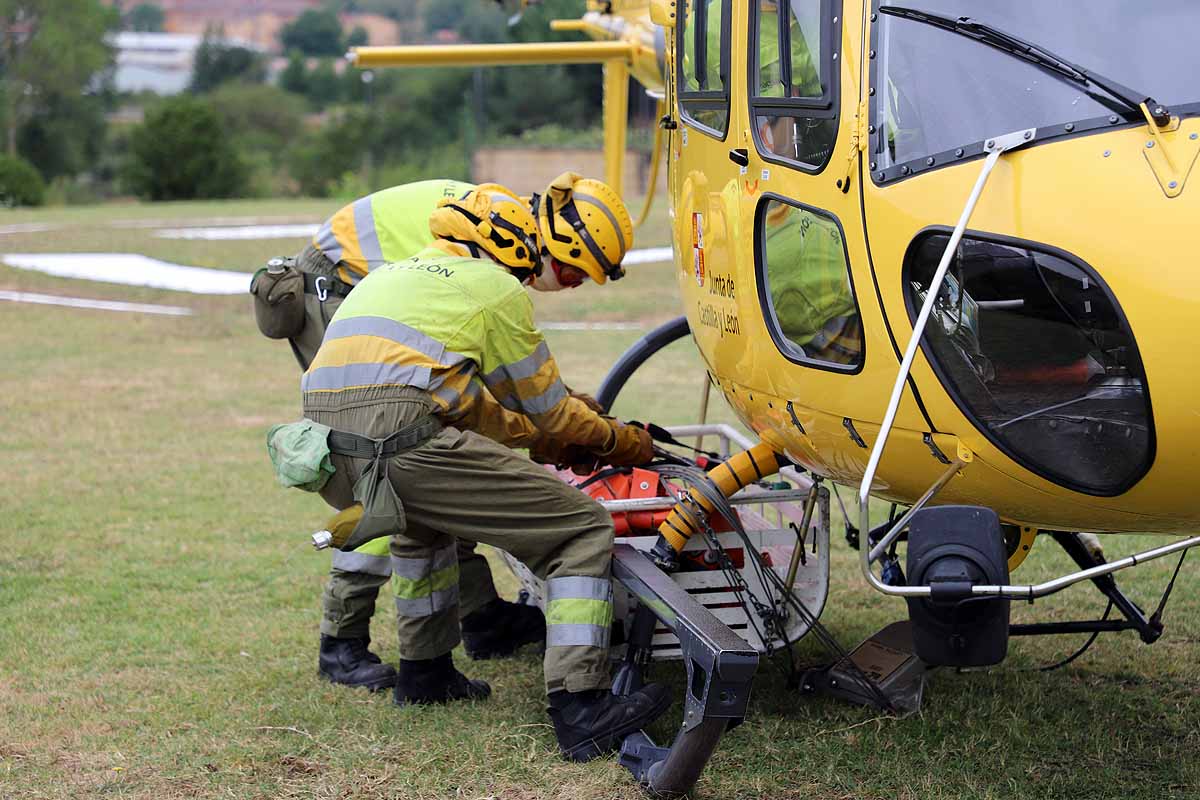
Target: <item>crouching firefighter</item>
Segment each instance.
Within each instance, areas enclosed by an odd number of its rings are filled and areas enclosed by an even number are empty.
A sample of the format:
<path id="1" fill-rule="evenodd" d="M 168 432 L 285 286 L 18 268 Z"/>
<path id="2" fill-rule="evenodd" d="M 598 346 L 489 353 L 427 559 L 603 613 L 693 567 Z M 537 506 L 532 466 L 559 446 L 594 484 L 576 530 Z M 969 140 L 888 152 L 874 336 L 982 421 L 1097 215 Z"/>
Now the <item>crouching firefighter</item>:
<path id="1" fill-rule="evenodd" d="M 427 220 L 440 200 L 459 198 L 476 189 L 519 202 L 516 194 L 494 183 L 480 186 L 445 179 L 418 182 L 386 189 L 350 203 L 323 224 L 311 244 L 293 259 L 276 259 L 256 276 L 252 289 L 260 329 L 271 338 L 287 338 L 303 370 L 311 363 L 331 318 L 352 287 L 373 268 L 412 254 L 435 241 Z M 527 284 L 541 292 L 576 288 L 589 278 L 597 284 L 623 276 L 622 259 L 633 242 L 632 222 L 621 200 L 607 184 L 567 172 L 550 183 L 539 222 L 550 243 L 541 247 L 544 270 Z M 380 690 L 395 684 L 395 669 L 369 650 L 370 625 L 379 591 L 392 574 L 387 540 L 380 538 L 352 552 L 335 551 L 323 595 L 318 674 L 331 682 Z M 545 621 L 538 607 L 507 602 L 497 596 L 489 565 L 470 542 L 459 542 L 459 568 L 463 588 L 460 599 L 464 649 L 471 658 L 505 657 L 524 645 L 545 640 Z M 470 242 L 458 244 L 459 255 L 479 255 L 478 247 Z"/>
<path id="2" fill-rule="evenodd" d="M 466 200 L 445 202 L 429 220 L 439 242 L 417 255 L 372 271 L 343 302 L 302 382 L 304 426 L 326 435 L 332 472 L 319 491 L 337 508 L 355 500 L 363 504 L 363 517 L 345 548 L 356 546 L 366 537 L 389 534 L 401 660 L 393 697 L 401 705 L 487 698 L 491 687 L 459 673 L 450 654 L 459 640 L 459 593 L 455 539 L 488 543 L 509 552 L 547 582 L 544 671 L 551 717 L 561 751 L 572 760 L 589 760 L 618 746 L 624 737 L 656 719 L 671 703 L 666 688 L 652 683 L 626 697 L 610 693 L 608 645 L 613 613 L 610 569 L 613 529 L 610 516 L 597 503 L 508 448 L 521 446 L 543 451 L 579 447 L 614 465 L 643 464 L 653 456 L 648 433 L 597 414 L 567 392 L 545 340 L 533 324 L 531 303 L 520 282 L 540 270 L 533 217 L 522 205 L 494 202 L 488 193 L 474 192 Z M 475 245 L 488 260 L 455 256 L 452 240 Z"/>

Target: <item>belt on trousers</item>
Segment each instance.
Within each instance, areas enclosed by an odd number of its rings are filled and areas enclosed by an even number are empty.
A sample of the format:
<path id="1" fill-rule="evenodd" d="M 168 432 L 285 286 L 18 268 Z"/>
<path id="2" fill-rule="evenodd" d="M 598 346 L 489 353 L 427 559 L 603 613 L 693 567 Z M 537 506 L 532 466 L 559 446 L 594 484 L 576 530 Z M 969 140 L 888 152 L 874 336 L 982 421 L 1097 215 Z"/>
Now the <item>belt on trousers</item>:
<path id="1" fill-rule="evenodd" d="M 346 431 L 330 430 L 327 441 L 330 452 L 341 455 L 369 460 L 388 459 L 400 453 L 416 448 L 433 438 L 442 428 L 441 423 L 431 415 L 426 415 L 385 438 L 375 439 Z"/>
<path id="2" fill-rule="evenodd" d="M 316 295 L 323 302 L 331 294 L 345 298 L 354 287 L 334 277 L 303 272 L 305 293 Z"/>

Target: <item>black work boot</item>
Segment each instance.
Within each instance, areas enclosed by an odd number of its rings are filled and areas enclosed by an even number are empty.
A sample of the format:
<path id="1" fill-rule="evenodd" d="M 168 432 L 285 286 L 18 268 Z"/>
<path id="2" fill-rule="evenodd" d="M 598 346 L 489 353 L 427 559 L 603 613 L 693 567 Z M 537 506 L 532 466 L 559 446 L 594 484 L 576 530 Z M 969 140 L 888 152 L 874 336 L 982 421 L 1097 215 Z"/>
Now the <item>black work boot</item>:
<path id="1" fill-rule="evenodd" d="M 318 675 L 333 683 L 366 688 L 375 693 L 395 685 L 396 671 L 391 665 L 383 664 L 378 656 L 368 650 L 369 638 L 339 638 L 322 634 L 320 642 Z"/>
<path id="2" fill-rule="evenodd" d="M 606 690 L 597 690 L 575 693 L 560 691 L 549 695 L 549 711 L 561 752 L 567 760 L 582 762 L 599 757 L 618 748 L 624 738 L 651 723 L 665 712 L 672 703 L 667 687 L 652 683 L 629 695 L 617 696 Z"/>
<path id="3" fill-rule="evenodd" d="M 440 704 L 458 700 L 486 699 L 492 691 L 485 681 L 468 679 L 454 667 L 450 653 L 437 658 L 425 660 L 401 660 L 394 691 L 394 704 L 400 706 L 415 704 Z"/>
<path id="4" fill-rule="evenodd" d="M 512 655 L 522 645 L 538 642 L 545 643 L 546 623 L 541 609 L 536 606 L 509 602 L 496 598 L 481 608 L 462 618 L 461 623 L 463 645 L 468 656 L 476 661 Z"/>

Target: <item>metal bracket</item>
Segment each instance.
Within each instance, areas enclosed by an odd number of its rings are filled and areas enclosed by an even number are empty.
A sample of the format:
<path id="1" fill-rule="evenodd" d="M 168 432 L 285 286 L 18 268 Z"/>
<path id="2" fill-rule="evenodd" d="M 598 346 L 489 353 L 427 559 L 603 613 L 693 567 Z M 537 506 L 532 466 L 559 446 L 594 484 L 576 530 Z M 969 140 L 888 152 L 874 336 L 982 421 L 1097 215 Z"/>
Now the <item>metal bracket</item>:
<path id="1" fill-rule="evenodd" d="M 786 407 L 792 423 L 802 435 L 807 435 L 803 426 L 796 415 L 793 402 L 789 400 L 786 405 Z"/>
<path id="2" fill-rule="evenodd" d="M 847 430 L 852 441 L 861 448 L 866 449 L 867 445 L 857 431 L 852 420 L 848 417 L 843 417 L 843 425 Z"/>
<path id="3" fill-rule="evenodd" d="M 922 437 L 923 441 L 929 449 L 931 453 L 938 461 L 944 465 L 948 465 L 951 463 L 949 458 L 943 453 L 934 440 L 931 432 L 925 432 Z"/>
<path id="4" fill-rule="evenodd" d="M 1193 131 L 1185 135 L 1180 129 L 1178 118 L 1174 118 L 1168 127 L 1161 129 L 1153 122 L 1148 126 L 1151 135 L 1142 148 L 1142 154 L 1167 198 L 1175 198 L 1181 194 L 1200 153 L 1200 132 Z M 1143 104 L 1143 109 L 1149 116 L 1149 111 Z"/>

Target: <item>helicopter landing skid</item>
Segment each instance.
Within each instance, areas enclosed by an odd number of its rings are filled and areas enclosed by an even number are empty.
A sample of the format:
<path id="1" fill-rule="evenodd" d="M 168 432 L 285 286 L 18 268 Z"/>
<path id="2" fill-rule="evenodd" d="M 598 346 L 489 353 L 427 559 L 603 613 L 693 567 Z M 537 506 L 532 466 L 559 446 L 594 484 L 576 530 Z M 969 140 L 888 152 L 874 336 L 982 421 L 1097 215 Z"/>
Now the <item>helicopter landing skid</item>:
<path id="1" fill-rule="evenodd" d="M 1009 631 L 1011 636 L 1026 636 L 1112 632 L 1128 630 L 1136 630 L 1144 643 L 1152 644 L 1162 636 L 1161 610 L 1148 618 L 1141 608 L 1122 591 L 1111 574 L 1103 574 L 1091 579 L 1097 590 L 1106 596 L 1112 605 L 1124 618 L 1116 620 L 1105 619 L 1048 623 L 1036 623 L 1011 625 Z M 1086 570 L 1103 565 L 1104 561 L 1094 556 L 1080 539 L 1079 534 L 1057 531 L 1050 534 L 1079 567 Z"/>

